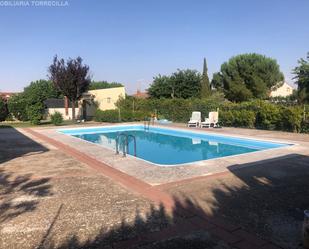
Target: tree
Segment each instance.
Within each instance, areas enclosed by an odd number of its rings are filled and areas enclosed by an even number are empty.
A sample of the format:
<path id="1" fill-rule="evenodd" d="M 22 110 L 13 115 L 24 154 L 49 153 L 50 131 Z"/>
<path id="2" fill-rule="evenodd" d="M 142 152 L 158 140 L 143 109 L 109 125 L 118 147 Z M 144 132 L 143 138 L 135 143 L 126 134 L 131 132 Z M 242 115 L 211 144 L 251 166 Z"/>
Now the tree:
<path id="1" fill-rule="evenodd" d="M 57 98 L 61 97 L 61 93 L 56 89 L 50 81 L 44 80 L 39 80 L 34 82 L 31 82 L 29 86 L 25 87 L 23 92 L 19 94 L 13 96 L 9 99 L 8 104 L 8 108 L 10 113 L 12 113 L 15 118 L 21 121 L 25 121 L 30 120 L 33 124 L 38 124 L 43 117 L 45 107 L 43 103 L 46 99 L 51 98 Z"/>
<path id="2" fill-rule="evenodd" d="M 159 74 L 159 75 L 154 77 L 153 83 L 151 85 L 148 90 L 148 94 L 153 98 L 170 98 L 172 97 L 172 93 L 173 91 L 171 82 L 169 76 L 163 76 Z"/>
<path id="3" fill-rule="evenodd" d="M 8 107 L 9 113 L 13 115 L 13 117 L 21 121 L 25 121 L 29 120 L 27 113 L 27 102 L 22 93 L 14 95 L 8 100 Z"/>
<path id="4" fill-rule="evenodd" d="M 75 105 L 78 100 L 82 97 L 82 94 L 88 90 L 90 82 L 91 82 L 89 74 L 89 66 L 83 65 L 81 57 L 77 57 L 76 59 L 70 59 L 66 62 L 62 59 L 58 60 L 57 56 L 54 56 L 53 64 L 49 67 L 50 79 L 53 83 L 61 92 L 65 96 L 71 101 L 72 105 L 72 119 L 75 120 Z"/>
<path id="5" fill-rule="evenodd" d="M 0 122 L 5 120 L 8 114 L 7 105 L 5 100 L 0 97 Z"/>
<path id="6" fill-rule="evenodd" d="M 199 97 L 201 88 L 201 75 L 195 70 L 189 70 L 191 69 L 183 70 L 178 69 L 178 71 L 173 73 L 171 76 L 164 76 L 160 75 L 155 77 L 153 82 L 150 86 L 148 90 L 150 97 L 155 98 L 185 98 L 183 99 L 194 97 Z"/>
<path id="7" fill-rule="evenodd" d="M 56 88 L 55 87 L 51 81 L 43 80 L 42 79 L 37 81 L 31 82 L 29 86 L 25 87 L 23 92 L 23 96 L 26 100 L 28 105 L 31 105 L 39 103 L 42 104 L 46 99 L 51 98 L 58 98 L 62 97 L 60 91 Z"/>
<path id="8" fill-rule="evenodd" d="M 207 71 L 208 71 L 206 62 L 206 58 L 204 58 L 203 70 L 201 84 L 201 97 L 204 98 L 205 98 L 211 95 L 211 91 L 209 79 Z"/>
<path id="9" fill-rule="evenodd" d="M 279 86 L 284 79 L 282 72 L 280 70 L 279 66 L 275 60 L 259 54 L 252 53 L 250 54 L 244 54 L 233 57 L 227 62 L 226 62 L 221 65 L 221 71 L 214 75 L 213 84 L 219 88 L 223 88 L 225 95 L 229 100 L 239 102 L 248 100 L 254 98 L 258 98 L 263 99 L 268 97 L 270 92 L 273 87 Z"/>
<path id="10" fill-rule="evenodd" d="M 306 59 L 301 58 L 298 62 L 299 65 L 298 66 L 294 68 L 293 72 L 296 76 L 293 78 L 295 79 L 298 86 L 298 98 L 300 102 L 308 102 L 309 100 L 309 53 L 308 51 Z"/>
<path id="11" fill-rule="evenodd" d="M 104 89 L 119 87 L 123 87 L 123 84 L 115 82 L 112 82 L 110 83 L 106 81 L 101 81 L 97 82 L 93 81 L 90 83 L 89 90 Z"/>

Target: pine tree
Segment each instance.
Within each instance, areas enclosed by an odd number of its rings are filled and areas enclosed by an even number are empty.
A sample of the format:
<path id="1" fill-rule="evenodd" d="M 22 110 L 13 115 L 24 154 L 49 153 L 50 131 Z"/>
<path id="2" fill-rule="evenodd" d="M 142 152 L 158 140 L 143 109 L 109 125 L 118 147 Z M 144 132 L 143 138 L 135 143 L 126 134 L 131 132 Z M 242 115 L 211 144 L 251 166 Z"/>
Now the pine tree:
<path id="1" fill-rule="evenodd" d="M 201 97 L 204 98 L 210 96 L 211 93 L 210 84 L 207 72 L 208 71 L 206 62 L 206 58 L 204 58 L 203 71 L 201 83 Z"/>

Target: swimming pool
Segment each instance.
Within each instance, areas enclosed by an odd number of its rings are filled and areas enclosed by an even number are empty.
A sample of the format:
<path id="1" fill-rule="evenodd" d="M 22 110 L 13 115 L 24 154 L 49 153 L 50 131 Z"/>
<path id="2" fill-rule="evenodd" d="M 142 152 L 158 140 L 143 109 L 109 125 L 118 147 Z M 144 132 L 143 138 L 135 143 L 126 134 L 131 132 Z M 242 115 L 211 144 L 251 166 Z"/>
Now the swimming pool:
<path id="1" fill-rule="evenodd" d="M 136 137 L 136 156 L 141 159 L 163 166 L 176 166 L 180 164 L 192 163 L 193 162 L 218 158 L 265 150 L 288 146 L 291 144 L 283 143 L 278 143 L 266 141 L 240 138 L 220 135 L 190 130 L 170 128 L 160 127 L 152 127 L 148 130 L 145 130 L 143 125 L 120 125 L 116 126 L 110 126 L 86 128 L 62 129 L 58 131 L 64 134 L 69 135 L 106 147 L 115 151 L 116 149 L 116 138 L 121 133 L 131 135 L 128 140 L 128 154 L 134 155 L 134 142 L 132 136 Z M 120 141 L 120 145 L 124 136 L 120 136 Z"/>

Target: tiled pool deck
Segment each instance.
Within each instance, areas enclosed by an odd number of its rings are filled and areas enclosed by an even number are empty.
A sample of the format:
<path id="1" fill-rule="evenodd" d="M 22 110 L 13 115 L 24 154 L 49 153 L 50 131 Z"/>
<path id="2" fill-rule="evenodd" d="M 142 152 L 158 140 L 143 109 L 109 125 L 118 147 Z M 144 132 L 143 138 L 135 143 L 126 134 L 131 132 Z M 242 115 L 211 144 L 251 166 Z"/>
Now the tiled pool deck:
<path id="1" fill-rule="evenodd" d="M 115 155 L 115 151 L 103 147 L 74 137 L 57 132 L 57 129 L 36 129 L 35 132 L 41 135 L 57 141 L 74 149 L 84 154 L 117 170 L 151 185 L 157 185 L 186 180 L 198 177 L 207 176 L 228 171 L 235 168 L 247 167 L 251 164 L 256 164 L 263 160 L 274 160 L 278 157 L 288 157 L 304 152 L 309 146 L 308 142 L 296 140 L 291 137 L 285 137 L 283 133 L 270 132 L 251 130 L 246 130 L 247 132 L 235 134 L 233 129 L 229 128 L 219 129 L 214 129 L 193 129 L 202 133 L 216 133 L 239 137 L 263 140 L 268 141 L 289 143 L 294 145 L 286 147 L 273 149 L 238 155 L 208 160 L 195 162 L 189 164 L 170 167 L 161 167 L 154 164 L 131 156 L 123 157 L 120 155 Z M 172 127 L 192 130 L 192 128 L 186 128 L 180 125 L 169 126 Z"/>

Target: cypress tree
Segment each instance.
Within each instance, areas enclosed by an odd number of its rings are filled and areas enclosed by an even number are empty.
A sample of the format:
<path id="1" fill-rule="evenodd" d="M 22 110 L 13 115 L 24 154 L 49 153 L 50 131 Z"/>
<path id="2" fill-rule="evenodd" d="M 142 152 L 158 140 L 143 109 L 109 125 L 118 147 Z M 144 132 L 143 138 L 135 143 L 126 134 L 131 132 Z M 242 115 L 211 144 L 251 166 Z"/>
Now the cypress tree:
<path id="1" fill-rule="evenodd" d="M 204 58 L 203 70 L 201 84 L 201 97 L 204 98 L 210 96 L 211 94 L 210 84 L 208 75 L 207 71 L 208 71 L 207 67 L 206 58 Z"/>

